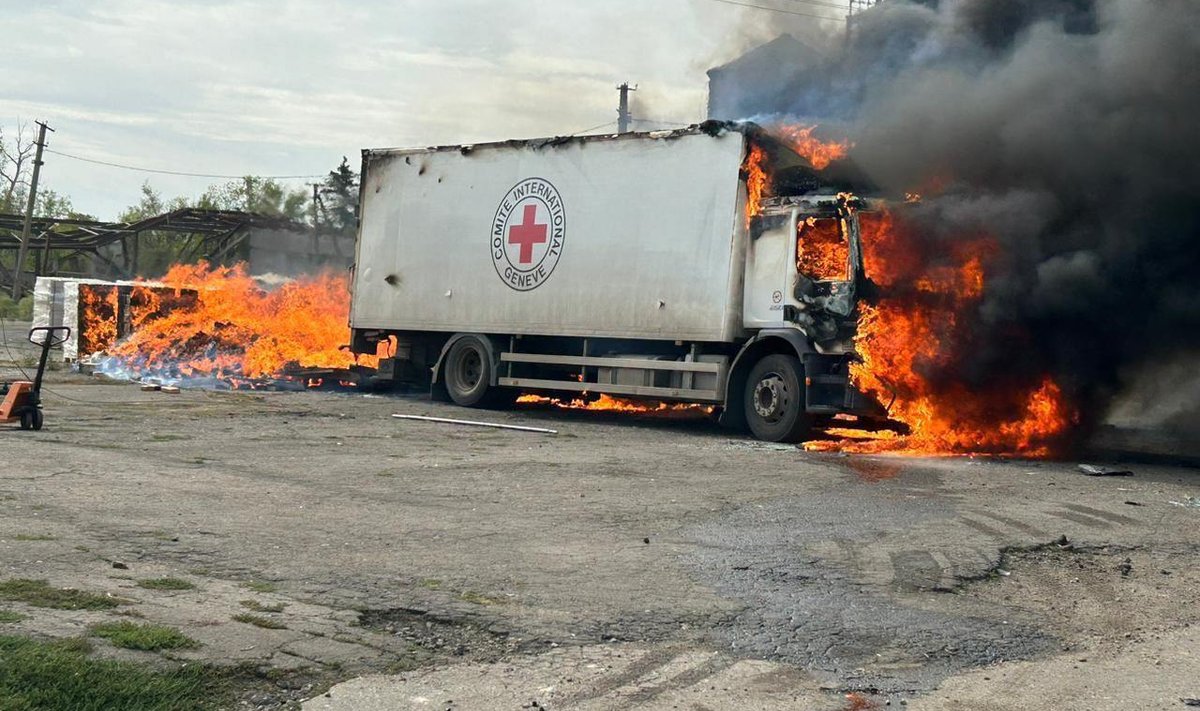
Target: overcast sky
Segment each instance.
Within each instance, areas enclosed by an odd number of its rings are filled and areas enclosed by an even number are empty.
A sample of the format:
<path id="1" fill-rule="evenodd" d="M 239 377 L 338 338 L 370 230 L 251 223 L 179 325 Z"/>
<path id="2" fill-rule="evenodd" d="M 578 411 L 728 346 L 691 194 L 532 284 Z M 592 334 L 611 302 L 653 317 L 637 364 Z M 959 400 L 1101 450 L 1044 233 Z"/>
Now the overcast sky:
<path id="1" fill-rule="evenodd" d="M 417 146 L 572 133 L 615 119 L 616 84 L 625 80 L 640 85 L 638 111 L 645 118 L 687 122 L 704 118 L 707 67 L 730 58 L 747 40 L 747 24 L 764 27 L 750 34 L 771 35 L 770 21 L 787 17 L 705 0 L 365 0 L 350 2 L 319 0 L 0 0 L 0 64 L 5 68 L 0 93 L 0 123 L 9 135 L 17 120 L 47 119 L 54 128 L 51 149 L 105 161 L 188 172 L 240 175 L 324 174 L 346 154 L 355 166 L 362 147 Z M 93 165 L 50 153 L 43 169 L 43 184 L 72 198 L 76 209 L 107 220 L 138 199 L 139 185 L 147 180 L 166 195 L 199 195 L 212 179 L 152 175 Z"/>

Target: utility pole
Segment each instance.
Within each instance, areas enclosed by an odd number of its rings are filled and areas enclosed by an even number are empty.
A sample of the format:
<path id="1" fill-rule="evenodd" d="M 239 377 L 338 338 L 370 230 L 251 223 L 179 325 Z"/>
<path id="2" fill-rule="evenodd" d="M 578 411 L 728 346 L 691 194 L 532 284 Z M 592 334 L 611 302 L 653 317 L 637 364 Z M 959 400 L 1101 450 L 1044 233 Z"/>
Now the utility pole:
<path id="1" fill-rule="evenodd" d="M 42 160 L 43 151 L 45 147 L 47 131 L 55 132 L 46 123 L 38 121 L 39 133 L 31 180 L 26 212 L 23 225 L 22 234 L 15 267 L 12 294 L 12 298 L 17 301 L 20 297 L 22 271 L 31 238 L 32 218 L 35 207 L 37 188 Z"/>
<path id="2" fill-rule="evenodd" d="M 311 210 L 312 216 L 312 224 L 315 231 L 318 228 L 319 218 L 319 193 L 320 183 L 311 183 L 312 191 L 312 206 Z"/>
<path id="3" fill-rule="evenodd" d="M 629 91 L 637 91 L 637 86 L 631 87 L 625 82 L 615 88 L 619 91 L 618 122 L 618 133 L 625 133 L 630 131 L 631 115 L 629 109 Z"/>

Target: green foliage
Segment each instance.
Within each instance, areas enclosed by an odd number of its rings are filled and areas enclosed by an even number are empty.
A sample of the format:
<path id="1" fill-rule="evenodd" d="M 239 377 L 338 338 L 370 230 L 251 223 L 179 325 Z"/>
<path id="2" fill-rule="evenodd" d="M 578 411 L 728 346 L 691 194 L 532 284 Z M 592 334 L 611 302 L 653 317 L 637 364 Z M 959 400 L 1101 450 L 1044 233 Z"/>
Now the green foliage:
<path id="1" fill-rule="evenodd" d="M 320 192 L 322 209 L 321 214 L 320 227 L 341 234 L 354 234 L 357 229 L 359 190 L 359 174 L 350 168 L 346 157 L 343 157 L 341 164 L 324 179 Z"/>
<path id="2" fill-rule="evenodd" d="M 171 627 L 147 623 L 139 624 L 127 621 L 122 621 L 95 625 L 91 629 L 91 635 L 107 639 L 115 646 L 128 649 L 151 651 L 198 647 L 199 643 Z"/>
<path id="3" fill-rule="evenodd" d="M 232 617 L 234 621 L 242 622 L 248 624 L 267 629 L 286 629 L 286 625 L 282 622 L 268 617 L 246 613 L 241 613 Z"/>
<path id="4" fill-rule="evenodd" d="M 19 622 L 28 618 L 25 615 L 7 610 L 0 610 L 0 623 L 12 623 Z"/>
<path id="5" fill-rule="evenodd" d="M 104 711 L 112 708 L 127 711 L 176 711 L 217 709 L 227 701 L 228 689 L 219 673 L 210 668 L 194 664 L 159 672 L 135 663 L 91 659 L 87 655 L 90 649 L 85 640 L 65 640 L 46 642 L 11 636 L 0 636 L 0 707 L 6 711 L 36 711 L 67 708 L 73 711 Z"/>
<path id="6" fill-rule="evenodd" d="M 10 296 L 6 294 L 0 293 L 0 318 L 22 321 L 32 321 L 33 301 L 32 295 L 28 295 L 14 302 Z"/>
<path id="7" fill-rule="evenodd" d="M 189 581 L 177 578 L 167 577 L 162 578 L 146 579 L 139 580 L 137 584 L 142 588 L 154 590 L 166 590 L 175 591 L 195 589 L 195 585 Z"/>
<path id="8" fill-rule="evenodd" d="M 93 610 L 111 609 L 129 601 L 119 598 L 73 589 L 63 589 L 50 586 L 46 580 L 20 579 L 11 579 L 0 583 L 0 600 L 22 602 L 33 606 L 59 609 L 78 610 L 84 609 Z"/>
<path id="9" fill-rule="evenodd" d="M 266 581 L 246 581 L 241 584 L 243 587 L 256 592 L 265 593 L 275 592 L 277 590 L 277 586 L 273 583 Z"/>
<path id="10" fill-rule="evenodd" d="M 140 275 L 156 276 L 163 274 L 170 265 L 182 261 L 184 254 L 190 250 L 194 240 L 200 238 L 192 238 L 169 232 L 148 231 L 141 233 L 137 265 L 128 264 L 129 269 Z M 134 223 L 169 212 L 188 207 L 188 202 L 185 198 L 179 197 L 167 200 L 146 181 L 141 188 L 141 196 L 138 202 L 125 210 L 118 216 L 118 221 L 130 223 Z"/>
<path id="11" fill-rule="evenodd" d="M 211 186 L 196 202 L 196 207 L 204 209 L 248 211 L 273 216 L 280 216 L 299 221 L 304 218 L 308 203 L 308 194 L 302 189 L 291 189 L 271 179 L 264 179 L 252 176 L 248 176 L 240 181 L 234 181 Z"/>

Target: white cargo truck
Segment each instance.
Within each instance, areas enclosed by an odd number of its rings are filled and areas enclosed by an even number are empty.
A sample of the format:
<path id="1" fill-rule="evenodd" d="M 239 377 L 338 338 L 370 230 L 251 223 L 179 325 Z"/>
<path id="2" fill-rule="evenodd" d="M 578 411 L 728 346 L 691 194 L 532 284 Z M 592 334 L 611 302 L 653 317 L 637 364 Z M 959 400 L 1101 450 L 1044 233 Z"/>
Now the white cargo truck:
<path id="1" fill-rule="evenodd" d="M 385 341 L 392 357 L 381 362 L 381 377 L 430 382 L 436 396 L 467 406 L 498 406 L 525 392 L 597 394 L 713 405 L 730 426 L 748 426 L 755 436 L 770 441 L 794 441 L 804 436 L 814 419 L 844 413 L 878 417 L 883 411 L 849 385 L 857 294 L 864 286 L 856 200 L 826 188 L 807 162 L 753 124 L 708 122 L 678 131 L 516 141 L 407 150 L 366 150 L 363 155 L 360 219 L 350 318 L 355 352 L 372 353 Z M 755 202 L 747 189 L 748 157 L 756 146 L 771 163 L 771 197 Z M 824 273 L 804 273 L 807 239 L 822 249 Z"/>

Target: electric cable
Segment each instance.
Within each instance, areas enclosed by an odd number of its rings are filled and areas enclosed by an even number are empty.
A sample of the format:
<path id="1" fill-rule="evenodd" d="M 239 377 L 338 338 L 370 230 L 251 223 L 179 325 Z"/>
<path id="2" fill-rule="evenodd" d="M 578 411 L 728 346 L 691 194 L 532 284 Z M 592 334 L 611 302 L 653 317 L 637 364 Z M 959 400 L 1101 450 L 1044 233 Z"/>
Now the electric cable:
<path id="1" fill-rule="evenodd" d="M 828 20 L 841 22 L 845 18 L 814 14 L 797 11 L 755 4 L 747 2 L 742 2 L 738 0 L 712 0 L 710 1 L 726 4 L 751 8 L 784 14 L 811 18 Z"/>
<path id="2" fill-rule="evenodd" d="M 567 135 L 571 136 L 575 136 L 593 131 L 610 125 L 614 125 L 618 122 L 614 121 L 607 121 L 607 122 L 591 127 L 577 131 Z"/>
<path id="3" fill-rule="evenodd" d="M 241 179 L 249 176 L 264 179 L 313 179 L 326 177 L 325 174 L 315 175 L 260 175 L 249 173 L 234 175 L 198 173 L 141 167 L 88 158 L 47 148 L 45 152 L 80 161 L 94 164 L 141 172 L 179 176 L 215 179 Z"/>

